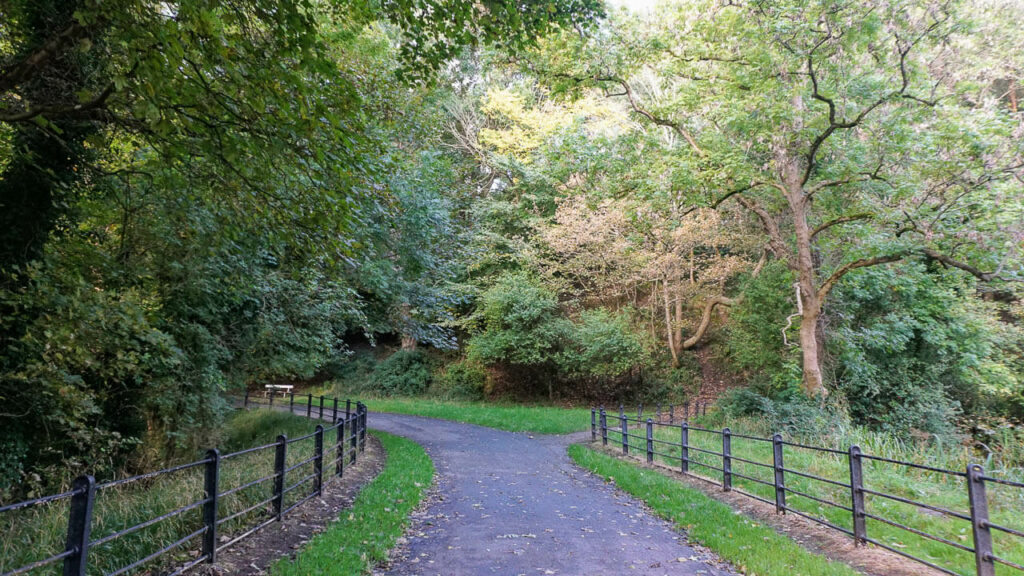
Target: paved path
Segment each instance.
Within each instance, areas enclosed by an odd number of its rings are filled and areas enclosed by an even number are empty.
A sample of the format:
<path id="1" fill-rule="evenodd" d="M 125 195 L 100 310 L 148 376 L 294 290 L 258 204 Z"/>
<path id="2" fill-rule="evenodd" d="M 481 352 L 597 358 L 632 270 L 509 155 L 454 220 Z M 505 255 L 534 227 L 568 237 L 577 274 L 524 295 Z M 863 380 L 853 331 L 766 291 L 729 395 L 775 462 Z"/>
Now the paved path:
<path id="1" fill-rule="evenodd" d="M 372 413 L 368 420 L 370 427 L 410 438 L 425 447 L 433 460 L 439 476 L 439 495 L 413 524 L 408 544 L 386 574 L 427 576 L 546 575 L 731 575 L 710 552 L 692 548 L 672 526 L 648 513 L 641 503 L 572 464 L 565 451 L 572 437 L 530 436 L 471 425 L 411 416 Z"/>

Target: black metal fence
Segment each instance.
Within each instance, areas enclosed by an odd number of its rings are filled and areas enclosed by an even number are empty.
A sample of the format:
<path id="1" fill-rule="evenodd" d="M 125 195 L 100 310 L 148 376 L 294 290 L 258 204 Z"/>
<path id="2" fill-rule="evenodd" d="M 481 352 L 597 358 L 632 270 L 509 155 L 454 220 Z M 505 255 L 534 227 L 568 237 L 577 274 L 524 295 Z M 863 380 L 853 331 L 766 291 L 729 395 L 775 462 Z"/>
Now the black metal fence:
<path id="1" fill-rule="evenodd" d="M 329 417 L 330 426 L 317 425 L 314 432 L 293 439 L 280 434 L 274 442 L 227 454 L 211 448 L 203 459 L 148 473 L 102 483 L 87 475 L 75 478 L 70 491 L 37 498 L 0 507 L 0 516 L 66 501 L 66 534 L 63 550 L 50 556 L 15 567 L 0 565 L 0 576 L 60 571 L 65 575 L 104 574 L 114 576 L 152 569 L 155 561 L 177 552 L 198 545 L 198 554 L 166 573 L 179 575 L 198 565 L 216 562 L 218 553 L 277 521 L 305 502 L 322 494 L 325 476 L 342 477 L 345 468 L 357 462 L 358 454 L 366 448 L 367 408 L 360 402 L 343 401 L 340 407 L 338 398 L 318 397 L 314 408 L 313 395 L 305 399 L 304 416 L 322 420 Z M 149 487 L 167 476 L 200 469 L 203 497 L 187 504 L 138 521 L 97 538 L 92 535 L 97 518 L 94 508 L 99 494 L 130 485 Z M 126 564 L 114 568 L 99 566 L 90 561 L 90 550 L 111 545 L 119 540 L 173 519 L 179 520 L 191 511 L 197 516 L 192 523 L 185 522 L 172 541 L 157 542 L 159 549 L 150 550 Z M 247 470 L 254 465 L 252 456 L 273 451 L 273 467 L 265 475 L 256 470 L 246 471 L 259 476 L 227 489 L 219 482 L 225 465 L 238 459 Z M 242 405 L 274 407 L 274 394 L 261 399 L 249 398 L 248 392 Z M 239 498 L 245 492 L 251 499 L 226 508 L 225 499 Z M 273 484 L 263 495 L 253 499 L 252 490 L 269 482 Z M 295 395 L 290 393 L 288 401 L 291 412 L 302 414 L 304 410 L 296 409 Z M 303 459 L 289 464 L 289 452 L 297 452 Z M 311 442 L 311 450 L 297 450 L 297 444 Z M 220 535 L 226 524 L 235 528 L 230 534 Z M 333 464 L 333 471 L 325 472 L 325 463 Z M 225 509 L 237 509 L 225 515 Z M 248 523 L 255 515 L 256 523 Z"/>
<path id="2" fill-rule="evenodd" d="M 622 454 L 654 463 L 656 459 L 673 465 L 679 472 L 720 486 L 723 491 L 731 491 L 772 506 L 778 514 L 793 513 L 828 528 L 850 535 L 858 546 L 871 544 L 953 576 L 967 576 L 964 572 L 940 564 L 937 558 L 925 558 L 869 535 L 868 520 L 938 544 L 974 556 L 974 569 L 969 573 L 981 576 L 1024 573 L 1020 555 L 1024 547 L 1024 507 L 1005 515 L 1011 521 L 995 522 L 989 512 L 990 490 L 993 486 L 1016 491 L 1014 502 L 1024 502 L 1024 483 L 988 475 L 980 464 L 969 464 L 964 472 L 866 454 L 856 445 L 840 450 L 787 441 L 780 433 L 768 438 L 734 433 L 728 428 L 714 430 L 691 425 L 688 417 L 702 415 L 707 409 L 691 412 L 688 406 L 677 420 L 676 413 L 664 414 L 659 408 L 655 418 L 643 419 L 643 408 L 639 406 L 636 418 L 626 414 L 620 405 L 619 413 L 609 416 L 603 408 L 593 408 L 591 412 L 592 441 L 608 445 L 621 445 Z M 868 462 L 912 470 L 964 483 L 969 510 L 964 512 L 869 488 Z M 912 506 L 913 512 L 964 523 L 960 542 L 906 524 L 906 513 L 897 518 L 884 515 L 889 503 Z M 829 478 L 787 465 L 786 454 L 793 450 L 807 450 L 822 456 L 846 460 L 844 476 Z M 846 495 L 847 501 L 839 502 L 787 486 L 787 479 L 796 479 L 832 488 Z M 849 523 L 849 528 L 839 525 L 836 515 L 816 514 L 798 509 L 786 500 L 788 496 L 814 503 L 816 507 L 838 511 Z M 765 460 L 738 456 L 732 447 L 735 439 L 761 445 Z M 761 487 L 765 497 L 737 488 L 733 483 L 741 479 L 745 485 Z M 1015 550 L 1013 560 L 997 553 L 996 539 L 1003 539 L 1001 548 Z M 868 509 L 870 499 L 879 499 L 882 505 Z M 749 470 L 764 470 L 764 476 L 758 478 Z M 695 442 L 695 435 L 705 435 L 704 440 Z M 971 539 L 968 543 L 966 533 L 969 527 Z M 1019 521 L 1016 527 L 1004 525 Z M 735 468 L 744 466 L 745 474 Z M 694 467 L 706 473 L 694 472 Z"/>

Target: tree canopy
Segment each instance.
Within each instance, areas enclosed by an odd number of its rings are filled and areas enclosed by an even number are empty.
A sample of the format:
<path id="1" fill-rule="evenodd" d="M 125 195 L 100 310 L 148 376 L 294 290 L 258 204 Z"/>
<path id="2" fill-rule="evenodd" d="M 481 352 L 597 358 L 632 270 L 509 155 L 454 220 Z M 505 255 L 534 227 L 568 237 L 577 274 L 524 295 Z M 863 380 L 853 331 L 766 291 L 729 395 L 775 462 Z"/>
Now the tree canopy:
<path id="1" fill-rule="evenodd" d="M 216 438 L 231 392 L 273 381 L 306 382 L 359 372 L 363 347 L 401 351 L 365 371 L 379 393 L 668 401 L 710 398 L 709 377 L 777 399 L 817 398 L 856 422 L 900 434 L 976 429 L 1024 420 L 1024 113 L 1021 109 L 1021 7 L 1009 0 L 871 2 L 664 0 L 649 10 L 609 9 L 595 0 L 528 2 L 443 0 L 207 0 L 202 2 L 9 0 L 0 4 L 0 396 L 0 494 L 44 488 L 67 477 L 64 468 L 104 472 L 175 456 Z"/>

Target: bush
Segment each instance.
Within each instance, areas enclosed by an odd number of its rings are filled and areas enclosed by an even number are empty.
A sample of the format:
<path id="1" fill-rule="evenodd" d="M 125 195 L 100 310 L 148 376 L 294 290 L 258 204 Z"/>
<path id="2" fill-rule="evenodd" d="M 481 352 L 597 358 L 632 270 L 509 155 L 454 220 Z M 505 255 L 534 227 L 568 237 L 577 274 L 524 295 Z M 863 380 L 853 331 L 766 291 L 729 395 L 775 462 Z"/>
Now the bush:
<path id="1" fill-rule="evenodd" d="M 432 381 L 432 362 L 421 350 L 399 350 L 378 364 L 374 370 L 370 387 L 372 391 L 389 396 L 393 395 L 408 396 L 420 394 L 427 390 L 430 386 Z"/>
<path id="2" fill-rule="evenodd" d="M 555 294 L 524 274 L 506 274 L 481 296 L 478 312 L 484 323 L 484 331 L 471 339 L 468 345 L 468 358 L 488 365 L 501 363 L 525 366 L 533 366 L 552 363 L 561 347 L 568 329 L 568 322 L 559 316 L 557 299 Z"/>
<path id="3" fill-rule="evenodd" d="M 484 398 L 487 375 L 485 368 L 479 364 L 468 360 L 462 360 L 449 365 L 435 375 L 433 385 L 431 389 L 433 396 L 446 399 L 480 400 Z"/>
<path id="4" fill-rule="evenodd" d="M 914 431 L 943 435 L 951 433 L 960 412 L 990 415 L 986 397 L 1003 398 L 1022 387 L 1018 371 L 1016 345 L 1022 336 L 1010 324 L 997 321 L 993 308 L 983 301 L 962 299 L 963 292 L 974 289 L 972 280 L 929 272 L 924 264 L 906 265 L 897 270 L 875 267 L 853 276 L 838 288 L 835 305 L 843 310 L 828 346 L 835 359 L 837 387 L 845 394 L 855 421 L 878 429 L 902 435 Z"/>
<path id="5" fill-rule="evenodd" d="M 571 333 L 572 338 L 558 358 L 561 370 L 569 376 L 582 377 L 612 377 L 620 375 L 643 363 L 645 358 L 643 342 L 633 329 L 626 313 L 613 314 L 604 309 L 596 309 L 582 312 Z"/>
<path id="6" fill-rule="evenodd" d="M 845 414 L 835 406 L 822 406 L 798 393 L 784 394 L 774 399 L 759 394 L 752 389 L 743 388 L 729 390 L 718 400 L 717 405 L 727 423 L 738 419 L 749 418 L 760 421 L 767 426 L 766 433 L 778 432 L 800 438 L 818 438 L 828 436 L 838 428 L 848 428 L 848 423 Z"/>

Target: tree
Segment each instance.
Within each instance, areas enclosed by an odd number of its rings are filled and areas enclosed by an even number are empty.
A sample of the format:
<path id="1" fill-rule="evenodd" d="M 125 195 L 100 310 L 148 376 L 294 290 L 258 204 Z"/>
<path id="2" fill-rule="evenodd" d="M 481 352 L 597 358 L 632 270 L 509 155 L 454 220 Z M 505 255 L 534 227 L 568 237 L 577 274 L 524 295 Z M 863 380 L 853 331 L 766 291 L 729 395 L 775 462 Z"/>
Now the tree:
<path id="1" fill-rule="evenodd" d="M 557 46 L 537 53 L 527 64 L 559 91 L 597 88 L 609 96 L 624 99 L 639 119 L 679 135 L 680 168 L 694 175 L 682 188 L 697 202 L 715 209 L 735 201 L 760 221 L 770 253 L 796 273 L 804 391 L 810 395 L 825 394 L 821 370 L 822 314 L 832 288 L 851 271 L 912 258 L 932 260 L 987 281 L 1020 279 L 1020 202 L 1009 202 L 1010 217 L 991 210 L 1000 199 L 1009 200 L 1024 176 L 1019 121 L 987 85 L 975 83 L 959 69 L 971 4 L 908 2 L 884 5 L 798 0 L 782 3 L 721 4 L 701 1 L 664 4 L 649 19 L 619 14 L 602 33 L 589 37 L 565 34 Z"/>

